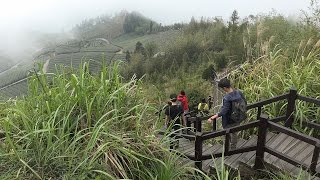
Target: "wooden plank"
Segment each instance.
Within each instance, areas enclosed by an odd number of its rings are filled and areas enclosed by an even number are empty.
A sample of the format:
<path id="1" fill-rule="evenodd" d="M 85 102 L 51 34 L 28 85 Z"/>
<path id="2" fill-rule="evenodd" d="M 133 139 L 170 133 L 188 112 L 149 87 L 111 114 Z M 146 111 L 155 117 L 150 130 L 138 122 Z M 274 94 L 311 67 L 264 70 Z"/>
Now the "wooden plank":
<path id="1" fill-rule="evenodd" d="M 212 159 L 206 160 L 205 159 L 204 164 L 206 167 L 206 171 L 207 169 L 206 173 L 207 172 L 212 164 L 216 163 L 216 165 L 217 165 L 222 162 L 219 160 L 221 158 L 214 158 Z M 219 153 L 223 151 L 223 145 L 219 144 L 221 145 L 213 151 L 210 151 L 211 154 L 215 153 Z"/>
<path id="2" fill-rule="evenodd" d="M 221 151 L 222 147 L 222 145 L 218 143 L 215 144 L 210 148 L 203 152 L 203 153 L 207 153 L 206 154 L 210 152 L 210 153 L 214 153 L 220 151 Z M 214 160 L 211 159 L 203 161 L 203 168 L 204 172 L 208 172 L 209 168 L 209 166 L 213 161 Z"/>
<path id="3" fill-rule="evenodd" d="M 178 151 L 184 154 L 189 155 L 195 156 L 194 155 L 195 148 L 194 141 L 189 142 L 185 141 L 181 141 L 183 142 L 179 142 L 179 146 Z M 181 148 L 180 146 L 181 144 Z"/>
<path id="4" fill-rule="evenodd" d="M 294 158 L 298 161 L 305 162 L 303 163 L 310 164 L 312 156 L 312 151 L 313 153 L 314 146 L 308 144 L 306 148 L 299 154 L 297 154 Z M 299 167 L 293 166 L 293 168 L 289 170 L 295 174 L 299 173 L 300 169 Z M 306 163 L 306 161 L 308 158 L 309 156 L 310 158 L 309 163 Z"/>
<path id="5" fill-rule="evenodd" d="M 246 156 L 242 158 L 244 159 L 240 160 L 244 163 L 245 163 L 251 167 L 255 166 L 254 165 L 256 152 L 248 152 Z M 268 145 L 272 143 L 272 142 L 278 138 L 278 134 L 272 133 L 273 132 L 268 132 L 267 134 L 266 145 Z"/>
<path id="6" fill-rule="evenodd" d="M 284 142 L 289 136 L 285 134 L 281 133 L 279 134 L 278 134 L 277 138 L 270 144 L 269 145 L 267 144 L 268 147 L 272 149 L 277 149 L 280 145 L 281 147 L 282 142 L 283 144 Z M 264 157 L 265 160 L 268 160 L 271 156 L 271 154 L 267 153 L 266 153 Z"/>
<path id="7" fill-rule="evenodd" d="M 179 147 L 185 147 L 194 146 L 194 141 L 190 141 L 186 139 L 182 138 L 180 138 L 179 141 Z"/>
<path id="8" fill-rule="evenodd" d="M 209 169 L 211 167 L 217 166 L 215 168 L 221 169 L 219 168 L 223 165 L 220 163 L 222 162 L 222 157 L 218 158 L 217 158 L 213 160 L 211 158 L 211 162 L 210 160 L 208 165 Z M 237 147 L 241 147 L 246 141 L 243 139 L 239 138 L 238 142 L 237 143 Z M 227 160 L 228 162 L 229 160 L 232 156 L 235 156 L 233 155 L 231 156 L 227 156 L 223 157 L 224 160 L 223 160 L 226 165 Z M 223 149 L 223 147 L 221 147 L 220 151 L 216 151 L 215 153 L 221 152 Z M 215 162 L 215 163 L 213 162 L 214 160 Z"/>
<path id="9" fill-rule="evenodd" d="M 307 148 L 309 144 L 306 144 L 308 143 L 296 139 L 295 143 L 292 143 L 291 147 L 284 153 L 291 157 L 295 157 L 300 154 Z M 294 168 L 295 166 L 283 160 L 280 159 L 276 162 L 274 163 L 278 164 L 278 167 L 286 167 L 287 170 L 288 168 L 288 171 Z"/>
<path id="10" fill-rule="evenodd" d="M 287 138 L 283 140 L 284 141 L 273 149 L 276 150 L 279 152 L 283 153 L 285 152 L 284 150 L 288 147 L 286 146 L 290 146 L 290 144 L 294 143 L 295 138 L 294 138 L 290 136 L 287 137 Z M 277 157 L 273 156 L 268 156 L 270 157 L 266 157 L 265 160 L 268 163 L 272 164 L 276 166 L 275 161 L 279 160 L 278 159 Z M 267 152 L 266 154 L 268 154 Z"/>
<path id="11" fill-rule="evenodd" d="M 295 138 L 299 139 L 308 143 L 314 145 L 319 142 L 319 139 L 309 136 L 299 132 L 286 127 L 284 127 L 278 124 L 272 122 L 268 122 L 270 128 L 275 130 L 286 134 Z"/>
<path id="12" fill-rule="evenodd" d="M 298 166 L 294 166 L 290 171 L 292 173 L 290 174 L 297 175 L 302 171 L 302 168 Z M 312 157 L 312 153 L 309 153 L 307 156 L 307 160 L 310 156 L 310 160 L 309 161 L 311 162 Z M 310 165 L 310 163 L 309 163 L 306 165 Z"/>
<path id="13" fill-rule="evenodd" d="M 248 156 L 248 153 L 256 153 L 254 152 L 247 152 L 245 153 L 243 153 L 238 156 L 238 158 L 233 161 L 229 166 L 235 169 L 237 169 L 239 164 L 239 161 L 243 161 L 242 160 L 247 154 Z M 248 140 L 246 142 L 243 147 L 251 146 L 252 145 L 256 145 L 257 143 L 257 136 L 253 135 L 255 136 L 253 136 Z"/>
<path id="14" fill-rule="evenodd" d="M 230 158 L 226 159 L 225 164 L 229 166 L 242 154 L 235 154 L 230 156 L 228 157 Z M 241 138 L 238 139 L 237 148 L 244 147 L 244 146 L 247 142 L 247 141 Z"/>

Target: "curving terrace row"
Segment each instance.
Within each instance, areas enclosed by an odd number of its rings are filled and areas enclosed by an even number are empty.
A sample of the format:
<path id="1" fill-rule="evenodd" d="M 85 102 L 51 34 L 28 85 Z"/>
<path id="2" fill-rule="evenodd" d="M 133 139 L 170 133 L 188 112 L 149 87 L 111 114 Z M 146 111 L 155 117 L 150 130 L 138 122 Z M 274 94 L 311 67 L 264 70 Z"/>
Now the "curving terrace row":
<path id="1" fill-rule="evenodd" d="M 57 46 L 53 49 L 49 48 L 44 49 L 42 53 L 41 52 L 35 55 L 35 59 L 34 63 L 26 63 L 20 64 L 1 74 L 0 75 L 0 99 L 3 100 L 13 97 L 24 95 L 27 93 L 28 86 L 27 85 L 27 78 L 30 71 L 39 71 L 38 63 L 43 63 L 43 71 L 46 73 L 52 73 L 56 72 L 56 68 L 58 68 L 61 66 L 77 68 L 80 66 L 81 62 L 90 62 L 89 65 L 90 72 L 98 72 L 100 69 L 103 60 L 108 64 L 113 60 L 125 60 L 125 54 L 121 53 L 123 48 L 110 44 L 108 40 L 100 38 L 91 40 L 87 41 L 73 41 L 73 42 Z"/>

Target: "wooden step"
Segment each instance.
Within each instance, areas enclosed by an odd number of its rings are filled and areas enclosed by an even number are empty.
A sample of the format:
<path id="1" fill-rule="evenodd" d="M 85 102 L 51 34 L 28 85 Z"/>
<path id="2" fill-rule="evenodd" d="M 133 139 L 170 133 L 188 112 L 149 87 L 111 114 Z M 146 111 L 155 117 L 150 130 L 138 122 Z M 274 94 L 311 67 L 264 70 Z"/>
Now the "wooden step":
<path id="1" fill-rule="evenodd" d="M 215 171 L 215 169 L 220 169 L 222 165 L 222 162 L 224 162 L 224 165 L 232 164 L 232 159 L 236 159 L 235 158 L 234 156 L 238 156 L 236 155 L 238 154 L 230 156 L 216 158 L 214 159 L 208 160 L 209 162 L 209 171 Z M 241 147 L 247 142 L 243 139 L 239 138 L 237 143 L 237 147 Z M 213 153 L 217 153 L 222 152 L 223 148 L 223 145 L 220 150 L 219 148 L 219 151 L 215 152 L 210 152 Z M 229 160 L 230 158 L 231 160 Z"/>
<path id="2" fill-rule="evenodd" d="M 253 167 L 255 162 L 255 158 L 256 152 L 254 151 L 250 151 L 252 152 L 248 152 L 238 161 L 244 162 L 242 163 L 249 165 L 247 166 Z M 277 134 L 270 132 L 267 133 L 266 144 L 268 144 L 266 145 L 271 144 L 272 141 L 277 138 Z"/>

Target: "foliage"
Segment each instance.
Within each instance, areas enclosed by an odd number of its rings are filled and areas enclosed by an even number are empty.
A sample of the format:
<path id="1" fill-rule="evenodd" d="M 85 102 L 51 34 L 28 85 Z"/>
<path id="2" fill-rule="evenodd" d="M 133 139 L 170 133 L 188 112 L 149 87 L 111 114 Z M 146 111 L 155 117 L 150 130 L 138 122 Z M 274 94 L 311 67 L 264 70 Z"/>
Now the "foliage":
<path id="1" fill-rule="evenodd" d="M 267 53 L 269 55 L 263 56 L 252 63 L 245 63 L 242 68 L 235 72 L 230 77 L 235 82 L 235 86 L 243 90 L 247 97 L 249 102 L 257 102 L 267 98 L 286 93 L 292 87 L 297 88 L 299 94 L 310 97 L 316 98 L 320 98 L 319 90 L 320 88 L 319 80 L 320 74 L 320 49 L 319 47 L 320 41 L 314 41 L 310 38 L 308 42 L 301 45 L 296 54 L 296 56 L 292 57 L 283 50 L 277 48 Z M 296 104 L 296 111 L 295 116 L 297 120 L 295 127 L 302 128 L 302 121 L 306 119 L 319 119 L 320 115 L 320 111 L 315 105 L 298 101 Z M 281 103 L 271 105 L 264 108 L 264 112 L 269 114 L 272 117 L 280 115 L 285 111 L 285 105 L 282 101 Z"/>
<path id="2" fill-rule="evenodd" d="M 156 24 L 156 23 L 143 16 L 137 12 L 133 12 L 125 15 L 123 26 L 124 33 L 136 33 L 142 35 L 148 32 L 152 32 L 154 24 Z"/>
<path id="3" fill-rule="evenodd" d="M 215 65 L 210 64 L 212 65 L 207 66 L 209 67 L 205 69 L 202 74 L 202 79 L 204 79 L 208 81 L 212 81 L 215 80 L 216 76 L 217 76 L 216 73 L 214 66 Z"/>
<path id="4" fill-rule="evenodd" d="M 139 90 L 140 81 L 134 80 L 124 83 L 119 75 L 119 64 L 106 68 L 104 65 L 99 76 L 90 75 L 87 62 L 78 69 L 66 70 L 62 68 L 51 79 L 43 74 L 33 76 L 30 81 L 29 95 L 21 100 L 8 101 L 1 106 L 1 126 L 6 133 L 5 143 L 0 146 L 1 160 L 1 179 L 7 179 L 11 178 L 28 179 L 114 179 L 122 178 L 129 179 L 151 179 L 155 178 L 162 179 L 185 179 L 191 169 L 183 165 L 177 166 L 176 156 L 168 151 L 154 135 L 153 126 L 155 122 L 152 109 L 145 100 Z"/>

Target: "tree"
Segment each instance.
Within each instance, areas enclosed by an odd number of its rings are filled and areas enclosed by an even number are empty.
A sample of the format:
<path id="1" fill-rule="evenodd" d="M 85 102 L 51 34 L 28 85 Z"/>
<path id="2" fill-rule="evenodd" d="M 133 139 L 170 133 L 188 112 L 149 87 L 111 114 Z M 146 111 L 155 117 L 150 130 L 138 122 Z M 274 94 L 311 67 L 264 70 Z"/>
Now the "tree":
<path id="1" fill-rule="evenodd" d="M 239 16 L 237 11 L 235 9 L 232 14 L 230 19 L 232 24 L 232 25 L 236 25 L 237 26 L 239 22 L 240 17 Z"/>
<path id="2" fill-rule="evenodd" d="M 131 62 L 130 61 L 131 56 L 129 51 L 127 49 L 126 53 L 126 57 L 125 57 L 127 62 Z"/>
<path id="3" fill-rule="evenodd" d="M 226 66 L 228 62 L 227 58 L 226 57 L 225 53 L 221 52 L 222 53 L 215 53 L 214 58 L 215 63 L 216 67 L 216 71 L 217 69 L 218 71 L 226 67 Z"/>
<path id="4" fill-rule="evenodd" d="M 153 21 L 150 21 L 149 32 L 151 33 L 153 30 Z"/>
<path id="5" fill-rule="evenodd" d="M 213 81 L 215 80 L 217 76 L 216 73 L 214 66 L 214 65 L 211 64 L 210 66 L 203 71 L 202 75 L 202 79 Z"/>
<path id="6" fill-rule="evenodd" d="M 140 53 L 145 56 L 146 55 L 145 50 L 145 48 L 144 48 L 142 43 L 141 43 L 139 40 L 136 44 L 134 53 Z"/>
<path id="7" fill-rule="evenodd" d="M 153 56 L 156 52 L 158 48 L 156 44 L 154 42 L 150 42 L 145 45 L 145 49 L 147 57 L 149 57 L 149 58 Z"/>

